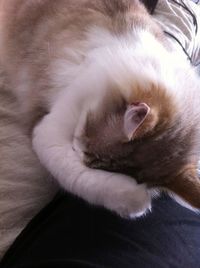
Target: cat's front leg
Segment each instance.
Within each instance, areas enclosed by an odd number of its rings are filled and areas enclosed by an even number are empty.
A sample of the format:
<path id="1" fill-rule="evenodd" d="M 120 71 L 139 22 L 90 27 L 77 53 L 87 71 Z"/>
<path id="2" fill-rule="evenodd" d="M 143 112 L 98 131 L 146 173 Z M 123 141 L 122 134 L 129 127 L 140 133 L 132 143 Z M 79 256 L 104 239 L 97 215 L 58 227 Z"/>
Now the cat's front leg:
<path id="1" fill-rule="evenodd" d="M 72 145 L 62 122 L 54 115 L 48 114 L 35 128 L 33 134 L 33 147 L 41 162 L 47 169 L 58 181 L 63 188 L 72 193 L 77 195 L 92 204 L 104 206 L 106 208 L 115 212 L 123 217 L 128 217 L 132 218 L 140 216 L 150 209 L 151 199 L 149 193 L 144 185 L 138 185 L 134 179 L 124 175 L 98 170 L 93 170 L 85 166 L 82 162 L 77 152 L 73 150 Z"/>
<path id="2" fill-rule="evenodd" d="M 111 175 L 112 177 L 112 182 L 113 186 L 107 189 L 107 194 L 103 198 L 103 202 L 105 207 L 110 209 L 110 210 L 114 211 L 122 217 L 127 218 L 137 218 L 142 216 L 151 211 L 151 195 L 144 184 L 139 185 L 135 180 L 124 175 L 115 173 Z"/>

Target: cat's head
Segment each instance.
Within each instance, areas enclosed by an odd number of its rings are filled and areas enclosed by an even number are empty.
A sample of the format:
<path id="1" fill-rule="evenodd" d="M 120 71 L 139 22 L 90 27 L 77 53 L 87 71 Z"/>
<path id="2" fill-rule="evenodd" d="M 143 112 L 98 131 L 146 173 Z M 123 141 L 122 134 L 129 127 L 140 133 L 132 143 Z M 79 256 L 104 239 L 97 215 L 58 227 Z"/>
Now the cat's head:
<path id="1" fill-rule="evenodd" d="M 164 189 L 173 194 L 176 200 L 186 206 L 194 208 L 200 208 L 200 182 L 196 172 L 199 152 L 199 144 L 198 139 L 200 118 L 196 101 L 191 90 L 191 97 L 182 98 L 172 94 L 166 87 L 161 84 L 148 83 L 148 88 L 144 88 L 139 85 L 132 85 L 132 93 L 127 100 L 119 90 L 114 89 L 109 91 L 96 109 L 89 111 L 81 138 L 84 150 L 84 163 L 91 168 L 99 169 L 126 174 L 134 178 L 140 183 L 145 183 L 151 188 L 157 188 Z"/>

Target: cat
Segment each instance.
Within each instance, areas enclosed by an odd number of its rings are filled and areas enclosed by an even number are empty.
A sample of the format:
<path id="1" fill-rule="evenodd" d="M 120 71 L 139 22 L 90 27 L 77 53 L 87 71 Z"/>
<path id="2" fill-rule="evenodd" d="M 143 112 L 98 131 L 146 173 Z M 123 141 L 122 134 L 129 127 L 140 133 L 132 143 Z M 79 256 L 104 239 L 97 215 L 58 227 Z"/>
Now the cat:
<path id="1" fill-rule="evenodd" d="M 58 181 L 63 188 L 94 205 L 101 205 L 123 217 L 134 218 L 144 215 L 151 209 L 153 189 L 165 189 L 181 204 L 195 210 L 200 208 L 200 185 L 196 172 L 199 153 L 200 91 L 199 80 L 189 64 L 173 52 L 161 30 L 140 1 L 132 0 L 7 0 L 1 1 L 0 24 L 0 59 L 10 80 L 10 84 L 19 102 L 19 117 L 32 141 L 33 148 L 42 164 Z"/>

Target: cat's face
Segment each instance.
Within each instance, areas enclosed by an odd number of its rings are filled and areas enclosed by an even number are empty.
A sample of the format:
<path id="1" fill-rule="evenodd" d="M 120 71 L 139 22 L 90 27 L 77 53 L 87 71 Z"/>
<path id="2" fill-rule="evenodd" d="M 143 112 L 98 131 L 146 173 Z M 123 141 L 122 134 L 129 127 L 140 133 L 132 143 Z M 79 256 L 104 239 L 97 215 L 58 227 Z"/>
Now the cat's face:
<path id="1" fill-rule="evenodd" d="M 89 112 L 81 140 L 84 144 L 84 161 L 86 165 L 92 168 L 99 169 L 126 174 L 133 177 L 140 183 L 146 182 L 149 187 L 159 187 L 167 189 L 173 192 L 194 207 L 200 208 L 200 184 L 197 177 L 195 168 L 197 164 L 196 151 L 198 144 L 196 141 L 198 127 L 196 123 L 192 124 L 192 118 L 182 116 L 175 101 L 171 96 L 167 94 L 165 89 L 160 87 L 155 87 L 152 83 L 152 89 L 148 91 L 138 89 L 137 93 L 135 89 L 130 102 L 128 103 L 120 96 L 113 95 L 107 96 L 97 110 Z M 193 197 L 199 194 L 199 197 Z M 187 120 L 191 120 L 189 124 Z"/>

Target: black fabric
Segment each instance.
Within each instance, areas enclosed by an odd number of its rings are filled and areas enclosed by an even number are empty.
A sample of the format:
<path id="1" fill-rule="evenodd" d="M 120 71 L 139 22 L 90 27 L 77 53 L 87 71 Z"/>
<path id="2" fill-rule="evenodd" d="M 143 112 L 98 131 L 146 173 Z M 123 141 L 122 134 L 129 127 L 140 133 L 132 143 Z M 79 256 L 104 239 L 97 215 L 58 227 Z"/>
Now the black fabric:
<path id="1" fill-rule="evenodd" d="M 151 14 L 153 13 L 157 4 L 158 0 L 140 0 L 140 2 L 142 2 L 144 4 Z"/>
<path id="2" fill-rule="evenodd" d="M 27 227 L 18 238 L 7 253 L 1 264 L 0 268 L 47 268 L 81 267 L 131 268 L 196 268 L 200 267 L 200 216 L 178 205 L 168 197 L 164 197 L 153 202 L 153 212 L 143 218 L 135 220 L 124 220 L 108 211 L 101 208 L 94 207 L 68 194 L 63 195 L 61 194 L 38 215 Z"/>

